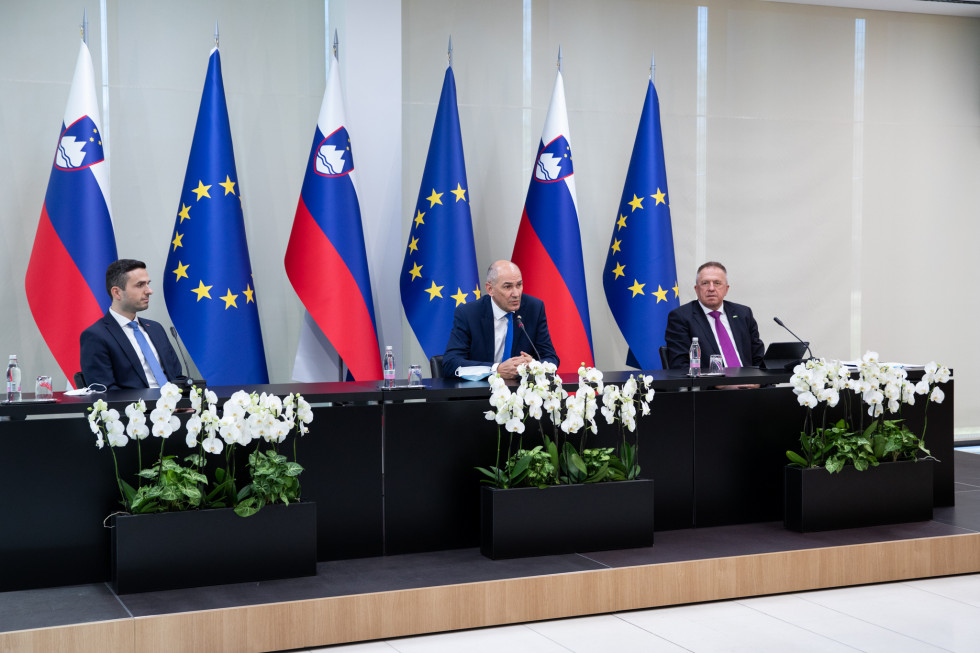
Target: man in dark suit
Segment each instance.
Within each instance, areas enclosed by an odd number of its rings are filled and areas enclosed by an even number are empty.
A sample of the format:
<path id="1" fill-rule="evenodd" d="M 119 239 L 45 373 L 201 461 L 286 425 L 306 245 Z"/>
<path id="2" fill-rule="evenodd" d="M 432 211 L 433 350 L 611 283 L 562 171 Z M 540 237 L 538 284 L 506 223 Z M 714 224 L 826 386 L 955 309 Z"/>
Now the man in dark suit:
<path id="1" fill-rule="evenodd" d="M 669 313 L 665 334 L 669 367 L 673 369 L 687 369 L 689 365 L 689 351 L 693 337 L 698 337 L 701 350 L 701 366 L 707 368 L 711 354 L 723 354 L 726 367 L 757 366 L 762 363 L 764 356 L 764 346 L 758 334 L 758 326 L 749 307 L 724 300 L 728 292 L 727 271 L 721 263 L 710 261 L 698 267 L 695 290 L 698 299 L 675 309 Z"/>
<path id="2" fill-rule="evenodd" d="M 504 378 L 516 378 L 518 365 L 529 362 L 540 356 L 540 361 L 558 364 L 559 360 L 551 341 L 543 301 L 523 293 L 523 283 L 520 269 L 510 261 L 501 260 L 492 264 L 488 271 L 484 296 L 478 300 L 458 306 L 455 311 L 453 326 L 443 360 L 443 375 L 454 378 L 459 367 L 480 366 L 490 367 Z M 513 343 L 508 350 L 507 345 L 509 339 Z"/>
<path id="3" fill-rule="evenodd" d="M 80 335 L 81 370 L 87 384 L 99 383 L 110 390 L 128 388 L 157 388 L 169 381 L 184 382 L 180 361 L 163 328 L 159 323 L 145 319 L 136 320 L 136 313 L 147 309 L 152 290 L 149 285 L 150 281 L 144 262 L 128 259 L 121 259 L 110 264 L 106 273 L 106 288 L 112 299 L 109 311 Z"/>

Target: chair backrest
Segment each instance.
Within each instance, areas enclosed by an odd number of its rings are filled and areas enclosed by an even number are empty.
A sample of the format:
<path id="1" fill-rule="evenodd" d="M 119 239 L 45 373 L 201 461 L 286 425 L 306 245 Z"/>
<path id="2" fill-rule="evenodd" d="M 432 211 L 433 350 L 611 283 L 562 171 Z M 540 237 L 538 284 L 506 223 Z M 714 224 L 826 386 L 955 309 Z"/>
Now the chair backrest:
<path id="1" fill-rule="evenodd" d="M 429 358 L 431 377 L 434 378 L 443 378 L 442 365 L 443 355 L 436 355 Z"/>
<path id="2" fill-rule="evenodd" d="M 659 354 L 663 370 L 669 369 L 668 350 L 667 345 L 659 346 Z"/>
<path id="3" fill-rule="evenodd" d="M 74 384 L 76 389 L 87 387 L 84 377 L 81 371 L 74 373 L 73 378 Z"/>

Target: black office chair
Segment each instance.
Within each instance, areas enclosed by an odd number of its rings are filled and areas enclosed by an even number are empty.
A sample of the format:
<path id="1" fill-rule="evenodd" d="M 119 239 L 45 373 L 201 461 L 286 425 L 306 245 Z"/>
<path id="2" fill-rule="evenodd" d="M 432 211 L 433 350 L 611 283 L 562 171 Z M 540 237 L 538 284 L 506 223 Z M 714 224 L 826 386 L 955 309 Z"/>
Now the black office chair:
<path id="1" fill-rule="evenodd" d="M 659 354 L 661 363 L 664 370 L 669 369 L 669 364 L 668 349 L 666 345 L 659 347 Z"/>
<path id="2" fill-rule="evenodd" d="M 74 384 L 76 389 L 87 387 L 84 377 L 81 371 L 74 373 L 73 378 Z"/>
<path id="3" fill-rule="evenodd" d="M 435 379 L 443 378 L 442 363 L 443 359 L 443 355 L 436 355 L 429 358 L 431 377 Z"/>

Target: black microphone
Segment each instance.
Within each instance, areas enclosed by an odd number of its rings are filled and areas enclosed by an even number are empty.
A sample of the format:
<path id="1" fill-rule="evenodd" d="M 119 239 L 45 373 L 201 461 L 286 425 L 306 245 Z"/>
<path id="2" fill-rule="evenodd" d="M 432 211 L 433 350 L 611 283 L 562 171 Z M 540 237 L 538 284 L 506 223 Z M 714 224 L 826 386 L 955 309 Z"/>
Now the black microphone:
<path id="1" fill-rule="evenodd" d="M 175 326 L 171 325 L 170 331 L 176 344 L 185 368 L 187 375 L 185 379 L 185 384 L 187 388 L 196 385 L 203 388 L 207 385 L 206 380 L 202 379 L 195 379 L 190 376 L 190 367 L 179 338 Z"/>
<path id="2" fill-rule="evenodd" d="M 809 352 L 811 358 L 815 358 L 811 350 L 808 342 L 804 341 L 800 338 L 787 327 L 779 318 L 774 316 L 774 321 L 780 326 L 789 332 L 793 337 L 797 339 L 800 343 L 805 345 L 807 352 Z"/>
<path id="3" fill-rule="evenodd" d="M 515 316 L 518 326 L 527 338 L 531 344 L 532 348 L 534 349 L 537 360 L 541 360 L 540 355 L 533 341 L 530 337 L 528 333 L 525 328 L 521 315 L 515 313 Z"/>

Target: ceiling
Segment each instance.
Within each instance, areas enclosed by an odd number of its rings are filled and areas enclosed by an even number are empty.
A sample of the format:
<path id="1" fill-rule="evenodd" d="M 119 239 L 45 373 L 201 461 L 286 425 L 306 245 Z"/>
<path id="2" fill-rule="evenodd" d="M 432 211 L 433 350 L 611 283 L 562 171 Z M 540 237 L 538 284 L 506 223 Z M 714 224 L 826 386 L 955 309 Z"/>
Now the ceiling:
<path id="1" fill-rule="evenodd" d="M 771 2 L 783 2 L 790 3 L 888 11 L 920 13 L 969 17 L 980 17 L 980 0 L 767 0 Z"/>

